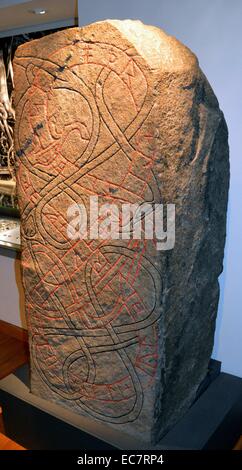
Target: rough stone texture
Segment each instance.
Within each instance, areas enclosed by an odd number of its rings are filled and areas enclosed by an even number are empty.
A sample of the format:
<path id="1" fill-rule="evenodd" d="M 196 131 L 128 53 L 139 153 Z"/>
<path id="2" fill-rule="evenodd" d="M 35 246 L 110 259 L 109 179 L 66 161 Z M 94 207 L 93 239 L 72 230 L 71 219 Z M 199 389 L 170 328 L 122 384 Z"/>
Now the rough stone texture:
<path id="1" fill-rule="evenodd" d="M 62 404 L 78 413 L 89 416 L 148 441 L 156 441 L 179 419 L 192 403 L 198 387 L 205 376 L 212 349 L 219 292 L 218 277 L 222 270 L 229 174 L 227 128 L 214 93 L 199 67 L 196 57 L 184 46 L 158 29 L 135 22 L 104 21 L 86 27 L 66 30 L 23 45 L 17 51 L 14 63 L 16 89 L 15 98 L 17 121 L 15 132 L 18 190 L 22 224 L 22 265 L 31 348 L 32 392 Z M 159 202 L 176 204 L 176 242 L 173 250 L 158 252 L 152 241 L 116 240 L 70 241 L 66 235 L 67 209 L 72 202 L 88 204 L 89 195 L 98 195 L 101 202 Z"/>

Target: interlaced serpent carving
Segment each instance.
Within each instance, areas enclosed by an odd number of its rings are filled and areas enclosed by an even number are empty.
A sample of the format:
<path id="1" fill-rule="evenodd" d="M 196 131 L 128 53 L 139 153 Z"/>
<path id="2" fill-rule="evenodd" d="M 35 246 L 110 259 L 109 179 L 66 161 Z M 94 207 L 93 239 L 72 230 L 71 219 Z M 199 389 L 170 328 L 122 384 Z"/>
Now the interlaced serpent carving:
<path id="1" fill-rule="evenodd" d="M 24 76 L 26 87 L 17 103 L 18 114 L 16 130 L 17 170 L 20 209 L 22 217 L 23 263 L 28 321 L 31 334 L 31 352 L 33 363 L 46 385 L 59 396 L 99 419 L 114 423 L 124 423 L 136 420 L 142 409 L 145 391 L 155 380 L 158 357 L 157 351 L 158 319 L 160 315 L 161 278 L 152 257 L 152 242 L 133 240 L 68 240 L 66 211 L 73 202 L 85 204 L 88 212 L 89 196 L 97 195 L 102 202 L 129 203 L 160 202 L 160 194 L 153 171 L 154 149 L 154 138 L 147 123 L 153 108 L 145 69 L 133 50 L 125 50 L 103 42 L 90 44 L 83 41 L 75 41 L 45 57 L 16 56 L 15 66 L 20 76 Z"/>

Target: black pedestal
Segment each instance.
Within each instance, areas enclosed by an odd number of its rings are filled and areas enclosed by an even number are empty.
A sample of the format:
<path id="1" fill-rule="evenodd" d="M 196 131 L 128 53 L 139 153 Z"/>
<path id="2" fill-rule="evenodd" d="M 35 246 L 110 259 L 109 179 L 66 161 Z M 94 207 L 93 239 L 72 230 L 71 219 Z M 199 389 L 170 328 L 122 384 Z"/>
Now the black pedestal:
<path id="1" fill-rule="evenodd" d="M 220 373 L 211 383 L 207 382 L 206 388 L 186 414 L 160 442 L 157 446 L 150 446 L 147 442 L 142 442 L 123 433 L 119 433 L 104 424 L 95 422 L 91 419 L 78 416 L 64 409 L 58 405 L 50 403 L 31 394 L 28 387 L 28 370 L 25 365 L 15 373 L 0 381 L 0 403 L 3 409 L 4 423 L 7 436 L 21 444 L 28 449 L 72 449 L 85 450 L 89 449 L 102 450 L 120 449 L 127 450 L 131 449 L 135 450 L 144 449 L 148 450 L 159 449 L 231 449 L 242 433 L 242 379 L 225 373 Z"/>

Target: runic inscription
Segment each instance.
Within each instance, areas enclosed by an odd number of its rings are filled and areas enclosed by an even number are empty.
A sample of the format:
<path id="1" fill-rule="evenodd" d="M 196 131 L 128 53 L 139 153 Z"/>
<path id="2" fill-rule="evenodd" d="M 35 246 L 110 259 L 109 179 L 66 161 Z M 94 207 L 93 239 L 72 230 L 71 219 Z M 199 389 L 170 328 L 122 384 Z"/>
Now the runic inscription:
<path id="1" fill-rule="evenodd" d="M 197 388 L 205 375 L 211 350 L 218 292 L 217 281 L 223 253 L 226 200 L 216 176 L 209 188 L 203 175 L 208 175 L 208 161 L 214 158 L 213 142 L 220 126 L 224 126 L 222 115 L 193 54 L 180 44 L 155 28 L 145 27 L 141 23 L 112 21 L 94 24 L 82 29 L 66 30 L 22 46 L 18 49 L 14 63 L 16 87 L 15 102 L 17 113 L 15 136 L 18 193 L 22 225 L 22 264 L 31 352 L 32 374 L 32 392 L 62 404 L 81 414 L 103 421 L 124 431 L 154 441 L 178 419 L 194 398 Z M 91 197 L 97 197 L 100 204 L 149 204 L 172 203 L 177 205 L 178 216 L 177 241 L 173 251 L 158 252 L 152 239 L 71 239 L 68 235 L 68 208 L 74 204 L 83 204 L 89 214 Z M 205 224 L 203 218 L 207 213 L 204 194 L 216 186 L 222 209 L 220 236 L 215 239 L 216 215 L 211 208 L 209 223 Z M 205 269 L 203 259 L 212 253 L 214 242 L 219 248 L 218 260 L 201 275 L 202 288 L 209 284 L 207 299 L 201 307 L 202 291 L 190 289 L 199 278 L 199 269 Z M 193 344 L 199 324 L 198 306 L 206 311 L 205 317 L 211 322 L 205 338 L 199 337 L 196 352 Z M 190 320 L 196 322 L 190 337 L 181 338 Z M 193 104 L 199 86 L 204 88 L 204 98 Z M 205 246 L 190 246 L 199 232 Z M 140 34 L 149 49 L 140 50 Z M 226 155 L 227 143 L 225 136 L 221 149 Z M 212 232 L 212 242 L 206 241 L 208 231 Z M 212 96 L 210 105 L 206 101 L 207 95 Z M 199 131 L 194 125 L 200 121 Z M 200 192 L 196 192 L 199 180 Z"/>

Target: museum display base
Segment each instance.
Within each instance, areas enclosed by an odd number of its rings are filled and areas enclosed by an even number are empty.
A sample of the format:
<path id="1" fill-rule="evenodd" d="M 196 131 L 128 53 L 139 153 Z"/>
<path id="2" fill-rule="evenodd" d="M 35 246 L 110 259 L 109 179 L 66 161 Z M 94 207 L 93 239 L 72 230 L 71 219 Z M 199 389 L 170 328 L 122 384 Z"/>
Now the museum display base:
<path id="1" fill-rule="evenodd" d="M 132 449 L 139 450 L 143 449 L 150 450 L 155 449 L 159 450 L 184 449 L 232 449 L 242 432 L 242 379 L 226 373 L 220 373 L 200 396 L 186 414 L 162 440 L 154 447 L 123 433 L 120 433 L 106 425 L 85 417 L 79 416 L 57 405 L 37 397 L 29 392 L 29 368 L 25 365 L 12 374 L 0 381 L 0 403 L 3 409 L 5 431 L 8 437 L 15 440 L 28 449 L 41 450 L 50 449 L 88 449 L 103 450 L 120 449 L 127 450 Z"/>

